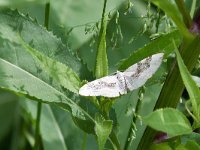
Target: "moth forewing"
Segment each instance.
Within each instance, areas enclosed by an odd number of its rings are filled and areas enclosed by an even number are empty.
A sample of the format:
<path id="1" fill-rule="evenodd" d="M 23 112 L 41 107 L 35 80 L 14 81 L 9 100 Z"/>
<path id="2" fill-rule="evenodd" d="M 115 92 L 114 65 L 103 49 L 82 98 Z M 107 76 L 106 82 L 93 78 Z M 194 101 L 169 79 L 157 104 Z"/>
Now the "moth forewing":
<path id="1" fill-rule="evenodd" d="M 149 68 L 150 68 L 149 70 L 157 66 L 158 67 L 159 67 L 162 61 L 164 53 L 157 53 L 159 54 L 155 54 L 148 57 L 142 60 L 131 66 L 127 69 L 124 72 L 125 75 L 126 73 L 126 76 L 133 76 L 135 74 L 136 76 L 139 75 L 140 72 Z"/>
<path id="2" fill-rule="evenodd" d="M 116 75 L 108 76 L 95 80 L 86 84 L 80 88 L 79 93 L 80 95 L 85 96 L 96 96 L 113 97 L 117 97 L 121 95 L 126 94 L 128 90 L 131 91 L 140 87 L 144 85 L 149 78 L 154 74 L 159 67 L 162 62 L 162 59 L 164 54 L 163 53 L 159 53 L 154 55 L 153 55 L 146 58 L 131 66 L 123 72 L 121 72 L 117 71 Z"/>
<path id="3" fill-rule="evenodd" d="M 85 96 L 96 96 L 113 97 L 117 97 L 121 95 L 126 93 L 125 88 L 121 88 L 122 86 L 121 82 L 119 82 L 118 76 L 114 75 L 112 76 L 107 76 L 93 81 L 86 84 L 80 88 L 79 93 L 80 95 Z"/>
<path id="4" fill-rule="evenodd" d="M 161 53 L 160 53 L 153 55 L 146 58 L 130 67 L 126 70 L 124 72 L 126 83 L 129 90 L 131 91 L 140 87 L 144 85 L 148 79 L 152 77 L 152 76 L 157 70 L 161 64 L 162 63 L 163 55 L 165 54 Z"/>

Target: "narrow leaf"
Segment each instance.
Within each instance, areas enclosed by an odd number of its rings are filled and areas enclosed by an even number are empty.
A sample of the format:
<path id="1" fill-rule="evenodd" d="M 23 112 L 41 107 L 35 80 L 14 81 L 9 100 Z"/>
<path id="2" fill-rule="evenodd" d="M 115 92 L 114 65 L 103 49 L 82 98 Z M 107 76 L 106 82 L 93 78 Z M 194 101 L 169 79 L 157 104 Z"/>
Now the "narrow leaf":
<path id="1" fill-rule="evenodd" d="M 112 130 L 112 121 L 110 120 L 104 120 L 100 117 L 102 116 L 97 115 L 96 116 L 95 121 L 96 119 L 95 131 L 97 136 L 99 148 L 99 150 L 103 150 L 105 144 Z"/>
<path id="2" fill-rule="evenodd" d="M 147 116 L 143 118 L 144 122 L 148 125 L 156 130 L 168 133 L 170 137 L 184 134 L 188 134 L 192 132 L 192 127 L 191 129 L 190 123 L 186 117 L 179 111 L 175 109 L 170 108 L 166 108 L 164 109 L 160 109 L 153 112 Z"/>
<path id="3" fill-rule="evenodd" d="M 119 70 L 124 70 L 126 69 L 133 64 L 134 64 L 140 60 L 146 58 L 146 57 L 154 54 L 160 52 L 165 52 L 163 53 L 167 54 L 171 53 L 174 49 L 173 42 L 172 44 L 171 39 L 175 39 L 174 40 L 177 46 L 179 46 L 182 40 L 180 33 L 176 30 L 169 33 L 160 37 L 143 47 L 139 49 L 135 52 L 131 54 L 128 58 L 124 60 L 120 63 Z"/>
<path id="4" fill-rule="evenodd" d="M 59 128 L 58 122 L 55 117 L 56 117 L 53 112 L 51 107 L 49 105 L 45 104 L 43 104 L 42 107 L 41 119 L 40 124 L 40 128 L 41 138 L 43 142 L 44 150 L 53 150 L 57 149 L 62 150 L 67 150 L 66 144 L 64 140 L 65 137 L 64 136 L 62 132 L 60 126 Z M 23 106 L 27 113 L 31 114 L 32 119 L 35 120 L 36 120 L 37 104 L 36 102 L 27 100 L 25 101 Z M 52 132 L 49 132 L 50 131 Z"/>
<path id="5" fill-rule="evenodd" d="M 172 18 L 172 19 L 179 29 L 180 31 L 184 36 L 185 37 L 191 37 L 192 35 L 186 27 L 183 21 L 181 14 L 175 4 L 176 3 L 172 4 L 173 3 L 168 0 L 161 0 L 163 1 L 157 0 L 151 0 L 151 2 L 152 2 L 163 10 L 168 16 Z"/>
<path id="6" fill-rule="evenodd" d="M 60 128 L 52 111 L 50 106 L 46 105 L 43 105 L 42 107 L 42 111 L 40 127 L 41 135 L 44 143 L 44 149 L 47 150 L 53 150 L 57 149 L 62 150 L 67 150 L 67 148 L 64 139 L 63 133 L 62 133 Z M 49 132 L 50 131 L 52 132 Z"/>
<path id="7" fill-rule="evenodd" d="M 198 87 L 200 87 L 200 77 L 194 76 L 192 76 L 192 78 L 195 82 Z"/>
<path id="8" fill-rule="evenodd" d="M 103 32 L 100 32 L 100 39 L 98 47 L 96 61 L 96 65 L 95 74 L 96 78 L 98 78 L 108 75 L 108 62 L 107 58 L 106 45 L 106 27 L 107 29 L 106 17 L 104 17 L 103 21 L 103 25 L 101 30 L 99 30 Z"/>
<path id="9" fill-rule="evenodd" d="M 184 85 L 185 85 L 190 97 L 190 99 L 192 103 L 192 107 L 193 113 L 196 118 L 199 118 L 200 112 L 200 92 L 198 87 L 190 74 L 190 73 L 184 63 L 178 50 L 176 46 L 175 45 L 175 50 L 177 58 L 179 68 L 182 79 L 184 83 Z"/>

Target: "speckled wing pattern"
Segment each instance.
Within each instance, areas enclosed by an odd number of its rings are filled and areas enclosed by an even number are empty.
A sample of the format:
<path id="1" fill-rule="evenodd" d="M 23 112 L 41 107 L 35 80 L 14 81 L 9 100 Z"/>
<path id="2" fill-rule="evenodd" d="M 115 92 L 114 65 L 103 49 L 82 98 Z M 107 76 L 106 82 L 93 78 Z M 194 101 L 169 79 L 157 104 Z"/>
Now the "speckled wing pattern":
<path id="1" fill-rule="evenodd" d="M 145 84 L 148 79 L 152 77 L 152 76 L 156 71 L 159 67 L 162 62 L 162 59 L 164 54 L 163 53 L 159 53 L 148 57 L 131 66 L 123 72 L 117 71 L 116 75 L 108 76 L 104 77 L 90 82 L 81 87 L 79 91 L 79 94 L 83 96 L 96 96 L 113 97 L 117 97 L 121 95 L 125 94 L 129 91 L 131 91 L 140 87 Z"/>

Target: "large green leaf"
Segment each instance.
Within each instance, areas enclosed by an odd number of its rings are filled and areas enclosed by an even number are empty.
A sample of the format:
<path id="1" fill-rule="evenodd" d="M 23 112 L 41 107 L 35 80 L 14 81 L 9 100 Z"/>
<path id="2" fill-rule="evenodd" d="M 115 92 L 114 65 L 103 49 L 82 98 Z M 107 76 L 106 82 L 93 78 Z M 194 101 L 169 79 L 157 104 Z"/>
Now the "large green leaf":
<path id="1" fill-rule="evenodd" d="M 70 53 L 67 47 L 63 45 L 62 41 L 55 36 L 50 32 L 49 32 L 35 21 L 34 21 L 27 16 L 20 14 L 16 11 L 1 10 L 0 17 L 1 21 L 0 26 L 0 47 L 1 45 L 0 53 L 0 57 L 9 61 L 16 64 L 22 68 L 29 70 L 31 72 L 37 72 L 37 75 L 42 72 L 35 63 L 34 59 L 29 53 L 24 51 L 24 47 L 19 40 L 19 33 L 21 37 L 28 44 L 33 48 L 39 51 L 43 54 L 51 58 L 61 62 L 72 68 L 78 75 L 81 69 L 81 65 L 79 61 Z"/>
<path id="2" fill-rule="evenodd" d="M 70 99 L 63 93 L 58 90 L 49 84 L 36 77 L 28 72 L 24 70 L 23 70 L 17 66 L 12 64 L 9 62 L 0 58 L 0 69 L 1 67 L 0 74 L 0 87 L 31 98 L 36 100 L 40 100 L 47 103 L 60 103 L 67 104 L 67 105 L 74 116 L 79 117 L 83 119 L 85 118 L 84 115 L 87 112 L 82 111 L 82 110 L 75 102 Z"/>
<path id="3" fill-rule="evenodd" d="M 180 34 L 177 30 L 173 31 L 172 32 L 162 36 L 155 40 L 143 47 L 139 49 L 130 55 L 131 56 L 121 62 L 121 65 L 119 66 L 119 70 L 123 70 L 142 59 L 155 53 L 162 52 L 169 54 L 169 53 L 173 51 L 174 47 L 173 42 L 172 44 L 171 39 L 175 39 L 174 40 L 176 44 L 176 45 L 180 45 L 182 38 Z"/>
<path id="4" fill-rule="evenodd" d="M 97 111 L 90 103 L 81 99 L 75 94 L 67 90 L 62 87 L 60 81 L 56 80 L 53 74 L 57 72 L 51 72 L 51 67 L 53 67 L 48 65 L 55 63 L 57 67 L 66 65 L 65 70 L 71 68 L 70 71 L 73 78 L 75 74 L 72 70 L 78 74 L 82 68 L 80 63 L 67 49 L 62 43 L 61 40 L 56 37 L 47 31 L 42 27 L 28 17 L 23 16 L 16 11 L 5 10 L 0 12 L 0 18 L 2 21 L 0 25 L 0 87 L 9 90 L 27 97 L 34 100 L 41 101 L 47 103 L 52 103 L 56 104 L 62 108 L 66 110 L 70 111 L 75 121 L 81 129 L 85 129 L 90 127 L 90 133 L 94 133 L 94 125 L 99 123 L 96 123 L 92 116 L 94 116 Z M 19 40 L 21 37 L 24 41 Z M 83 130 L 87 132 L 89 130 Z"/>
<path id="5" fill-rule="evenodd" d="M 192 129 L 189 120 L 179 111 L 175 109 L 170 108 L 166 108 L 164 109 L 160 109 L 153 112 L 147 116 L 143 118 L 145 123 L 151 127 L 157 130 L 168 133 L 170 137 L 171 136 L 175 136 L 184 134 L 188 134 L 192 132 Z"/>
<path id="6" fill-rule="evenodd" d="M 65 65 L 44 55 L 36 50 L 32 48 L 28 45 L 21 39 L 20 39 L 22 44 L 27 51 L 31 53 L 36 60 L 37 63 L 41 65 L 42 69 L 46 71 L 52 78 L 54 80 L 61 85 L 67 89 L 77 94 L 80 87 L 80 80 L 76 73 L 75 72 L 74 73 L 72 69 Z"/>
<path id="7" fill-rule="evenodd" d="M 76 104 L 75 99 L 76 95 L 72 94 L 61 87 L 58 82 L 47 73 L 39 63 L 35 59 L 27 50 L 19 39 L 19 33 L 22 39 L 24 39 L 27 44 L 34 49 L 35 54 L 39 54 L 36 56 L 46 56 L 44 60 L 57 60 L 53 62 L 55 62 L 58 64 L 63 63 L 63 65 L 70 66 L 75 72 L 79 73 L 81 69 L 81 65 L 79 61 L 72 55 L 62 43 L 61 40 L 56 37 L 51 33 L 47 31 L 36 22 L 31 19 L 20 14 L 16 11 L 5 10 L 0 12 L 0 57 L 0 87 L 28 97 L 48 103 L 56 103 L 63 107 L 71 112 L 74 117 L 81 119 L 86 120 L 87 116 L 92 119 L 89 114 Z M 67 95 L 74 98 L 73 100 L 68 98 Z M 36 50 L 41 52 L 36 53 L 35 49 Z"/>

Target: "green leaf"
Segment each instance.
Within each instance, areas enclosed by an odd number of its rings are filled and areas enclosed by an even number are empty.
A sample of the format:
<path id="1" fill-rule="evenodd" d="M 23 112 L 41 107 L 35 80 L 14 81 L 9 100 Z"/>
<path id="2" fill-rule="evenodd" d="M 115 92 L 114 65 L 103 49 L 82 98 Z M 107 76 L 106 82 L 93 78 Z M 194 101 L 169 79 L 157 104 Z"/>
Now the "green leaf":
<path id="1" fill-rule="evenodd" d="M 22 45 L 23 45 L 25 49 L 33 55 L 33 58 L 35 58 L 37 63 L 41 65 L 42 69 L 46 71 L 52 78 L 54 80 L 61 85 L 67 89 L 73 92 L 78 94 L 78 91 L 80 87 L 80 80 L 76 73 L 70 68 L 67 66 L 61 63 L 46 56 L 36 50 L 32 48 L 23 41 L 24 40 L 20 38 L 22 37 L 19 37 Z"/>
<path id="2" fill-rule="evenodd" d="M 189 94 L 190 99 L 192 104 L 192 108 L 194 116 L 196 117 L 195 122 L 197 126 L 200 125 L 200 120 L 199 122 L 200 114 L 200 92 L 198 87 L 190 74 L 190 73 L 184 63 L 178 50 L 176 46 L 175 45 L 175 50 L 177 58 L 179 68 L 181 76 L 185 86 L 186 86 L 186 88 Z"/>
<path id="3" fill-rule="evenodd" d="M 167 144 L 169 143 L 162 143 L 160 144 L 152 144 L 149 150 L 172 150 L 172 148 Z"/>
<path id="4" fill-rule="evenodd" d="M 200 77 L 196 76 L 192 76 L 192 78 L 195 82 L 198 87 L 200 87 Z"/>
<path id="5" fill-rule="evenodd" d="M 144 122 L 149 126 L 156 130 L 168 133 L 170 137 L 184 134 L 188 134 L 192 132 L 192 127 L 191 129 L 190 123 L 186 117 L 179 111 L 175 109 L 170 108 L 166 108 L 164 109 L 160 109 L 153 112 L 147 116 L 143 118 Z"/>
<path id="6" fill-rule="evenodd" d="M 96 121 L 95 127 L 95 131 L 97 136 L 99 148 L 99 150 L 103 150 L 105 144 L 112 130 L 112 121 L 110 120 L 104 120 L 100 115 L 96 115 L 95 119 Z"/>
<path id="7" fill-rule="evenodd" d="M 16 122 L 18 115 L 18 113 L 16 113 L 18 110 L 19 105 L 17 96 L 16 96 L 13 94 L 0 89 L 0 118 L 1 122 L 0 135 L 0 141 L 4 141 L 3 140 L 9 133 L 12 127 L 16 127 L 17 126 Z M 16 141 L 17 143 L 17 140 L 15 140 L 12 142 Z M 13 137 L 14 138 L 17 136 Z M 12 145 L 11 143 L 10 145 Z"/>
<path id="8" fill-rule="evenodd" d="M 40 100 L 47 103 L 61 103 L 67 105 L 72 114 L 73 115 L 79 118 L 85 119 L 84 113 L 85 115 L 89 114 L 83 111 L 77 104 L 66 96 L 66 95 L 47 83 L 36 77 L 24 70 L 12 64 L 7 61 L 0 58 L 0 87 L 14 92 L 18 94 L 21 94 L 25 96 L 36 100 Z"/>
<path id="9" fill-rule="evenodd" d="M 50 106 L 49 106 L 45 104 L 45 105 L 42 106 L 42 111 L 40 127 L 41 135 L 43 140 L 44 148 L 47 150 L 53 150 L 57 149 L 62 150 L 67 150 L 67 148 L 64 139 L 63 132 L 62 134 L 61 130 L 51 109 Z M 50 131 L 52 132 L 49 132 Z"/>
<path id="10" fill-rule="evenodd" d="M 75 101 L 78 96 L 62 88 L 57 81 L 52 78 L 41 66 L 41 65 L 24 47 L 19 39 L 19 34 L 31 48 L 40 52 L 36 53 L 51 58 L 51 60 L 59 61 L 61 63 L 71 67 L 73 71 L 79 74 L 81 69 L 81 64 L 68 50 L 62 43 L 61 40 L 56 37 L 50 32 L 28 17 L 18 13 L 17 11 L 5 10 L 0 12 L 0 76 L 0 88 L 2 88 L 25 96 L 29 98 L 47 103 L 55 103 L 66 110 L 68 110 L 75 117 L 89 122 L 94 124 L 94 121 L 89 112 L 84 110 L 88 110 L 87 106 L 79 106 Z"/>
<path id="11" fill-rule="evenodd" d="M 181 136 L 181 139 L 182 143 L 186 143 L 188 140 L 192 140 L 198 143 L 200 143 L 200 134 L 195 132 L 190 133 L 192 134 Z"/>
<path id="12" fill-rule="evenodd" d="M 171 39 L 175 39 L 174 40 L 177 46 L 179 46 L 181 42 L 182 38 L 180 34 L 176 29 L 175 31 L 174 31 L 162 36 L 148 44 L 142 48 L 138 49 L 137 51 L 133 53 L 126 59 L 122 61 L 119 67 L 119 70 L 124 70 L 126 69 L 133 64 L 134 64 L 140 60 L 146 58 L 146 57 L 154 54 L 160 52 L 165 52 L 163 53 L 167 54 L 171 53 L 174 49 L 173 42 L 172 44 Z"/>
<path id="13" fill-rule="evenodd" d="M 180 144 L 174 149 L 177 150 L 188 150 L 184 145 Z"/>
<path id="14" fill-rule="evenodd" d="M 191 140 L 187 141 L 187 142 L 185 146 L 188 150 L 191 150 L 189 149 L 194 150 L 200 150 L 200 145 L 199 145 L 194 141 Z"/>
<path id="15" fill-rule="evenodd" d="M 37 76 L 42 76 L 42 70 L 36 65 L 32 55 L 29 54 L 29 52 L 25 52 L 24 47 L 19 39 L 19 34 L 23 40 L 24 39 L 27 44 L 36 50 L 40 51 L 41 53 L 66 65 L 69 66 L 79 75 L 82 66 L 78 59 L 72 55 L 67 47 L 63 45 L 62 41 L 50 32 L 48 31 L 28 16 L 25 16 L 17 11 L 5 10 L 1 10 L 0 13 L 0 46 L 1 48 L 0 53 L 0 57 L 35 74 Z M 43 75 L 44 81 L 46 75 Z"/>
<path id="16" fill-rule="evenodd" d="M 67 150 L 67 148 L 64 140 L 64 136 L 55 117 L 56 117 L 53 113 L 52 109 L 49 105 L 45 104 L 43 104 L 42 107 L 41 119 L 40 124 L 40 128 L 41 138 L 43 142 L 44 149 L 47 150 L 52 150 L 56 149 L 63 150 Z M 37 104 L 36 102 L 27 100 L 23 103 L 26 104 L 23 106 L 27 113 L 30 113 L 33 120 L 36 120 Z M 50 131 L 52 132 L 49 132 Z"/>
<path id="17" fill-rule="evenodd" d="M 17 6 L 16 5 L 18 6 L 20 5 L 24 5 L 30 3 L 32 4 L 37 3 L 44 4 L 50 0 L 30 0 L 32 1 L 28 0 L 0 0 L 0 7 Z"/>
<path id="18" fill-rule="evenodd" d="M 152 4 L 153 3 L 162 9 L 168 16 L 172 18 L 172 19 L 179 29 L 182 35 L 183 33 L 184 37 L 191 37 L 192 35 L 186 27 L 183 21 L 181 14 L 177 8 L 174 2 L 174 4 L 168 0 L 161 0 L 163 1 L 157 0 L 151 0 Z"/>
<path id="19" fill-rule="evenodd" d="M 104 76 L 108 75 L 108 62 L 107 58 L 106 43 L 106 30 L 107 26 L 106 17 L 104 17 L 103 21 L 103 25 L 100 33 L 99 40 L 98 51 L 97 49 L 96 65 L 95 74 L 96 78 L 100 78 Z"/>

